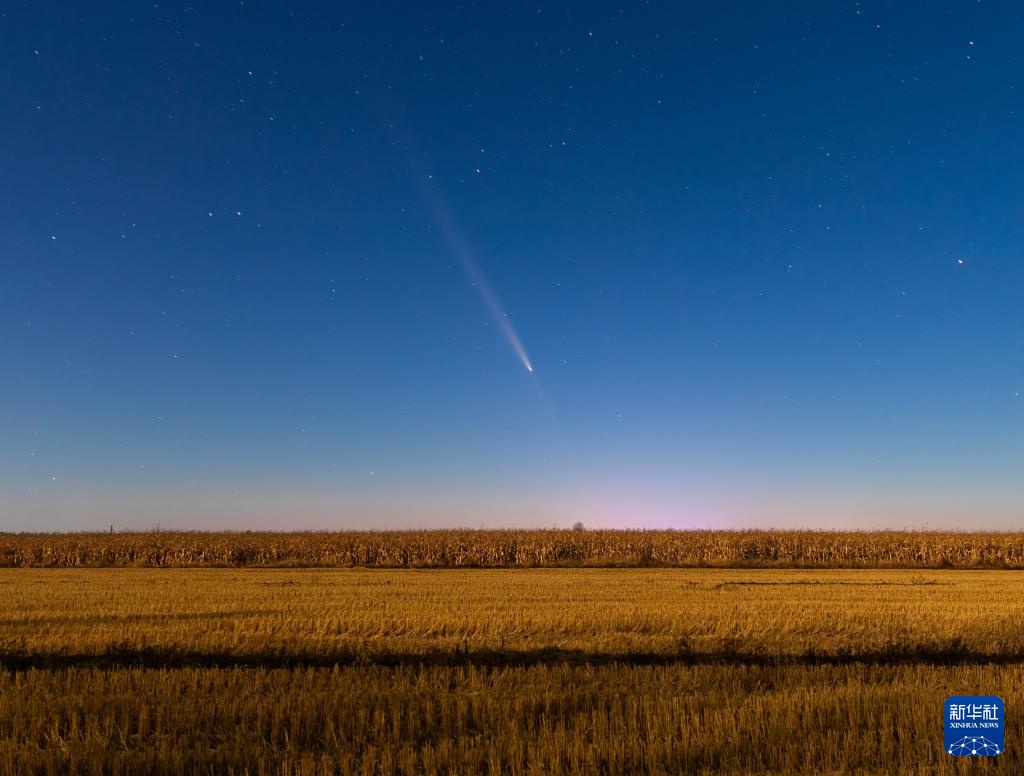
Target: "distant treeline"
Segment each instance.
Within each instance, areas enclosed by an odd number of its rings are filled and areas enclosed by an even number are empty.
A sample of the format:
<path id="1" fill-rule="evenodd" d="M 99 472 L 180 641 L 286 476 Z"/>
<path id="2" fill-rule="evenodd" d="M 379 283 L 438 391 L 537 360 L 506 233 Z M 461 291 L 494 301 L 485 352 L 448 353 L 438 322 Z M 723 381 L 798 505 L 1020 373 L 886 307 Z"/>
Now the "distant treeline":
<path id="1" fill-rule="evenodd" d="M 457 567 L 643 567 L 964 568 L 1024 568 L 1024 533 L 797 531 L 480 530 L 435 530 L 378 532 L 161 532 L 34 534 L 0 534 L 0 567 L 306 567 L 452 568 Z"/>

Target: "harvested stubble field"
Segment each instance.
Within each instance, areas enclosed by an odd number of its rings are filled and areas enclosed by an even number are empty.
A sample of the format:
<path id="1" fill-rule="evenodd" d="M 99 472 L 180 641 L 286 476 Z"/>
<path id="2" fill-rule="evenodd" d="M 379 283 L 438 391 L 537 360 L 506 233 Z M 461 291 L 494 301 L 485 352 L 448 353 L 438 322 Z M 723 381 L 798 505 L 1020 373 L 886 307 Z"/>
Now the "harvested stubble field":
<path id="1" fill-rule="evenodd" d="M 594 773 L 957 773 L 974 770 L 1024 773 L 1017 702 L 1024 688 L 1024 578 L 1006 571 L 633 569 L 6 569 L 0 573 L 0 769 L 7 773 Z M 963 762 L 942 752 L 942 701 L 953 694 L 996 694 L 1007 702 L 1007 751 L 986 762 Z"/>

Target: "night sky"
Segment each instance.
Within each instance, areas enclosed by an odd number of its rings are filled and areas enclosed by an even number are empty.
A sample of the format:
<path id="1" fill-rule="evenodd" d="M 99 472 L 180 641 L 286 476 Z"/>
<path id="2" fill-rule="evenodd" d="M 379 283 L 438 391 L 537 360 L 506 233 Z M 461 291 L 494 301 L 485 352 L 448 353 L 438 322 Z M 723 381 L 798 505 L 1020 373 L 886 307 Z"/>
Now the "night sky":
<path id="1" fill-rule="evenodd" d="M 1018 2 L 580 3 L 576 4 L 246 3 L 7 3 L 0 17 L 0 529 L 433 527 L 438 526 L 779 527 L 1018 528 L 1024 465 L 1024 15 Z"/>

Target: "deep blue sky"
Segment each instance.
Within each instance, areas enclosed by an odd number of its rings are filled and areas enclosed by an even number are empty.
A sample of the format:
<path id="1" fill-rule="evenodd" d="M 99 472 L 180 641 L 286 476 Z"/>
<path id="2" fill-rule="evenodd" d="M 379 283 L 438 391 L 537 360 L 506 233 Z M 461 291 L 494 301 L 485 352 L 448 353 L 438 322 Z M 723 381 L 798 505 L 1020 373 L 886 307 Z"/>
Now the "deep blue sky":
<path id="1" fill-rule="evenodd" d="M 0 530 L 175 526 L 300 528 L 468 525 L 744 526 L 1017 527 L 1024 465 L 1024 190 L 1024 17 L 1018 3 L 592 3 L 564 4 L 246 3 L 9 3 L 0 17 Z M 528 373 L 509 336 L 518 336 L 535 371 Z"/>

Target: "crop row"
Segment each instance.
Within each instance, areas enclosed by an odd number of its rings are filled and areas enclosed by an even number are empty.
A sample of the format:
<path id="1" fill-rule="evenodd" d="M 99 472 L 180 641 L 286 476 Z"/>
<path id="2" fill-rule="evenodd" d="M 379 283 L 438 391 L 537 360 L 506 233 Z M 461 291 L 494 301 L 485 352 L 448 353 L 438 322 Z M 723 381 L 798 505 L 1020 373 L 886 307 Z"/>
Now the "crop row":
<path id="1" fill-rule="evenodd" d="M 1024 533 L 801 531 L 680 531 L 444 530 L 440 531 L 257 533 L 251 532 L 172 532 L 41 534 L 0 534 L 0 567 L 76 567 L 293 566 L 409 568 L 594 566 L 677 567 L 933 568 L 1024 568 Z"/>

